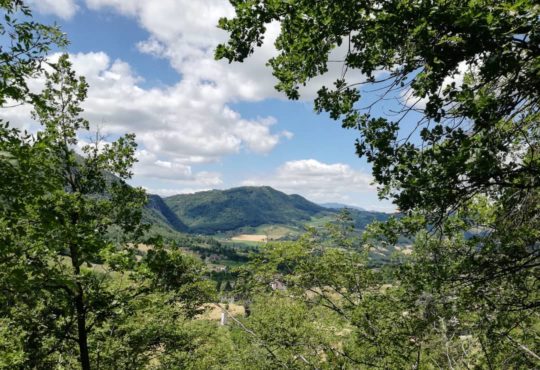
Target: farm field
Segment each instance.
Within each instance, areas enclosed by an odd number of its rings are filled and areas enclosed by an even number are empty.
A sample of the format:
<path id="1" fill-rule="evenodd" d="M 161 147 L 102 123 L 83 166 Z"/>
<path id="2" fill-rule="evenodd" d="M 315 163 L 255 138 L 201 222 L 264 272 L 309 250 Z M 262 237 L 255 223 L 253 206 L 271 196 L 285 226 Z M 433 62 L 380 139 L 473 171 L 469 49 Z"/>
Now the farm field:
<path id="1" fill-rule="evenodd" d="M 267 242 L 269 238 L 265 235 L 257 234 L 241 234 L 231 238 L 231 240 L 236 241 L 260 242 Z"/>

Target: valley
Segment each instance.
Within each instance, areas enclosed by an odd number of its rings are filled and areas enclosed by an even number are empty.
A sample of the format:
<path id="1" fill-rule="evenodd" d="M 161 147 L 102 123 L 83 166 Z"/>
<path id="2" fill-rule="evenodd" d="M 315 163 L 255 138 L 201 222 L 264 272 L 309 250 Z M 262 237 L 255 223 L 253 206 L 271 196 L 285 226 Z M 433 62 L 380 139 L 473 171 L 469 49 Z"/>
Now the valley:
<path id="1" fill-rule="evenodd" d="M 190 194 L 182 194 L 163 198 L 157 195 L 150 195 L 148 203 L 144 211 L 144 221 L 151 227 L 146 240 L 149 244 L 154 237 L 160 237 L 168 244 L 176 246 L 196 254 L 213 270 L 220 271 L 248 262 L 251 253 L 258 253 L 259 249 L 268 243 L 297 240 L 310 229 L 317 230 L 323 239 L 328 225 L 336 224 L 345 207 L 350 218 L 347 223 L 354 227 L 353 235 L 359 237 L 368 224 L 374 221 L 386 221 L 391 214 L 368 211 L 356 208 L 349 208 L 342 204 L 336 203 L 321 205 L 314 203 L 299 195 L 289 195 L 267 186 L 262 187 L 241 187 L 225 190 L 213 190 Z M 395 250 L 377 250 L 372 252 L 377 261 L 388 260 Z M 407 245 L 405 240 L 401 245 Z"/>
<path id="2" fill-rule="evenodd" d="M 145 221 L 151 225 L 154 230 L 161 229 L 192 234 L 233 237 L 237 234 L 256 234 L 267 235 L 268 240 L 294 239 L 305 231 L 305 226 L 318 226 L 330 221 L 340 212 L 340 208 L 328 208 L 312 202 L 299 195 L 288 195 L 265 185 L 264 187 L 241 187 L 224 190 L 214 190 L 195 193 L 178 195 L 162 198 L 157 195 L 150 195 L 148 204 L 145 210 Z M 360 230 L 374 220 L 383 221 L 390 216 L 384 213 L 367 211 L 359 209 L 349 208 L 355 227 Z"/>

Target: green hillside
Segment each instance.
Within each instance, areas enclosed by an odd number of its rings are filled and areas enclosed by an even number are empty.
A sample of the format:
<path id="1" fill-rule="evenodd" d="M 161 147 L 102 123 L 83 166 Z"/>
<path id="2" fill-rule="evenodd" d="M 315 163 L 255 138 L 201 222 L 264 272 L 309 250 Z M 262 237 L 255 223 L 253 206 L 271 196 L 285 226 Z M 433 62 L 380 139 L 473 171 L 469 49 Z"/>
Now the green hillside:
<path id="1" fill-rule="evenodd" d="M 183 223 L 177 216 L 167 205 L 160 196 L 151 194 L 148 197 L 148 203 L 143 213 L 144 221 L 150 224 L 155 228 L 155 227 L 164 229 L 168 231 L 173 231 L 188 232 L 189 230 L 188 226 Z"/>
<path id="2" fill-rule="evenodd" d="M 234 231 L 251 233 L 262 227 L 284 226 L 298 230 L 298 234 L 302 233 L 305 225 L 316 226 L 321 226 L 335 219 L 341 209 L 327 208 L 309 201 L 298 195 L 289 195 L 266 186 L 264 187 L 240 187 L 227 190 L 216 190 L 187 194 L 177 195 L 162 199 L 159 195 L 149 195 L 149 200 L 144 210 L 144 221 L 152 226 L 152 230 L 172 234 L 176 232 L 206 234 Z M 367 225 L 375 220 L 382 221 L 388 219 L 389 214 L 353 209 L 349 209 L 357 230 L 363 230 Z"/>
<path id="3" fill-rule="evenodd" d="M 352 219 L 353 217 L 355 227 L 357 230 L 361 230 L 365 229 L 368 225 L 374 221 L 385 221 L 389 218 L 390 214 L 380 212 L 368 211 L 356 209 L 349 209 Z"/>
<path id="4" fill-rule="evenodd" d="M 315 215 L 328 210 L 297 195 L 288 195 L 269 187 L 240 187 L 227 190 L 215 190 L 190 194 L 176 195 L 164 199 L 165 202 L 181 221 L 187 225 L 193 233 L 214 233 L 220 231 L 228 231 L 244 227 L 254 227 L 264 224 L 282 224 L 286 225 L 304 223 L 310 220 Z"/>

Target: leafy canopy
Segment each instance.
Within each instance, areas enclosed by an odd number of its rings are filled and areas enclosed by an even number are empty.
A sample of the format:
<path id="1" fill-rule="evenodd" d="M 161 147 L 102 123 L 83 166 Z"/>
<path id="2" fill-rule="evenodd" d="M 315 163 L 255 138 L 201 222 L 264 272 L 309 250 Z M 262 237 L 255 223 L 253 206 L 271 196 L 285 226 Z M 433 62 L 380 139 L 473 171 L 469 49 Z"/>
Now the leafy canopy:
<path id="1" fill-rule="evenodd" d="M 300 284 L 300 293 L 318 286 L 317 294 L 333 287 L 335 294 L 347 297 L 352 282 L 363 282 L 357 300 L 328 297 L 341 313 L 326 300 L 326 306 L 347 319 L 357 336 L 344 358 L 363 367 L 388 368 L 526 368 L 538 366 L 538 293 L 540 189 L 539 124 L 540 68 L 540 5 L 534 0 L 499 1 L 489 0 L 448 1 L 440 0 L 344 0 L 340 1 L 274 0 L 230 0 L 236 12 L 233 19 L 221 19 L 218 25 L 229 33 L 229 40 L 217 48 L 215 57 L 242 62 L 263 43 L 267 25 L 277 21 L 282 29 L 275 43 L 278 55 L 268 61 L 278 82 L 276 88 L 292 99 L 300 98 L 299 87 L 328 72 L 330 63 L 342 64 L 342 72 L 333 85 L 320 88 L 314 109 L 342 122 L 343 127 L 360 130 L 356 153 L 370 161 L 381 196 L 391 198 L 407 216 L 372 225 L 365 235 L 366 248 L 394 247 L 402 235 L 414 237 L 413 249 L 407 258 L 399 257 L 384 275 L 374 268 L 367 277 L 357 278 L 371 262 L 356 263 L 349 278 L 342 279 L 344 256 L 323 269 L 316 264 L 333 249 L 316 249 L 316 239 L 293 246 L 277 247 L 262 255 L 260 271 L 271 270 L 266 276 L 284 275 L 290 286 Z M 395 112 L 390 116 L 377 116 L 375 106 L 392 99 Z M 381 93 L 378 98 L 363 96 L 368 87 Z M 339 304 L 348 303 L 347 311 Z M 365 77 L 354 79 L 360 73 Z"/>
<path id="2" fill-rule="evenodd" d="M 64 48 L 67 44 L 67 39 L 57 26 L 48 26 L 31 20 L 31 10 L 20 0 L 0 0 L 0 8 L 2 16 L 0 20 L 0 35 L 4 39 L 4 47 L 0 48 L 0 105 L 3 106 L 8 102 L 16 104 L 22 101 L 36 101 L 36 96 L 30 93 L 26 83 L 27 78 L 35 77 L 42 69 L 42 65 L 46 64 L 46 54 L 55 46 Z"/>
<path id="3" fill-rule="evenodd" d="M 216 49 L 216 57 L 241 62 L 263 43 L 267 24 L 278 21 L 282 29 L 275 44 L 279 54 L 268 61 L 278 82 L 276 88 L 292 99 L 299 99 L 299 86 L 328 71 L 329 63 L 343 63 L 343 72 L 332 86 L 322 86 L 315 101 L 315 110 L 328 112 L 333 119 L 341 119 L 344 127 L 358 129 L 361 134 L 356 151 L 373 164 L 373 173 L 381 188 L 381 195 L 391 195 L 403 212 L 417 207 L 443 213 L 477 193 L 532 189 L 538 187 L 539 172 L 538 145 L 538 109 L 540 74 L 540 6 L 534 0 L 506 1 L 480 0 L 458 1 L 391 0 L 334 1 L 232 0 L 237 15 L 231 19 L 221 19 L 218 25 L 229 33 L 229 41 Z M 361 87 L 365 84 L 380 85 L 381 98 L 394 97 L 403 105 L 391 120 L 371 114 L 372 103 L 363 104 Z M 417 126 L 410 132 L 400 132 L 400 125 L 407 115 L 417 120 Z M 362 80 L 355 80 L 349 77 L 356 69 L 366 77 Z M 329 60 L 332 51 L 339 48 L 339 60 Z"/>
<path id="4" fill-rule="evenodd" d="M 80 140 L 89 130 L 89 122 L 83 118 L 81 104 L 86 97 L 88 86 L 84 78 L 76 76 L 67 55 L 62 55 L 55 61 L 46 55 L 55 45 L 62 46 L 67 42 L 57 28 L 45 26 L 31 21 L 31 12 L 19 1 L 1 1 L 0 7 L 4 13 L 0 30 L 6 46 L 0 50 L 0 105 L 33 104 L 33 118 L 42 125 L 36 133 L 30 133 L 0 122 L 0 283 L 0 368 L 140 368 L 154 361 L 171 362 L 177 366 L 191 362 L 186 353 L 199 346 L 194 341 L 209 331 L 205 325 L 191 325 L 185 321 L 202 311 L 202 304 L 212 300 L 212 286 L 204 277 L 205 269 L 200 261 L 177 250 L 166 250 L 156 239 L 153 251 L 141 256 L 135 244 L 147 227 L 141 223 L 142 209 L 147 201 L 145 192 L 126 183 L 130 179 L 136 145 L 134 135 L 128 134 L 108 143 L 104 142 L 98 133 L 86 144 Z M 41 92 L 30 93 L 25 81 L 37 76 L 45 78 L 45 85 Z M 113 230 L 118 237 L 114 242 L 110 236 Z"/>

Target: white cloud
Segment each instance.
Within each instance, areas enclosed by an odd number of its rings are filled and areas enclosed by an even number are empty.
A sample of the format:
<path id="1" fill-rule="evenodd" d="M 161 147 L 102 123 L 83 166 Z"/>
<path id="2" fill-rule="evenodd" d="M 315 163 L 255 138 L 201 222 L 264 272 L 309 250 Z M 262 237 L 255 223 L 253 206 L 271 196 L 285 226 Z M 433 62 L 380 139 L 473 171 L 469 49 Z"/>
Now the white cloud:
<path id="1" fill-rule="evenodd" d="M 90 85 L 88 97 L 84 104 L 85 114 L 92 122 L 103 122 L 106 130 L 111 133 L 135 132 L 139 141 L 147 150 L 174 161 L 185 163 L 197 163 L 214 161 L 225 155 L 237 153 L 244 149 L 259 153 L 268 153 L 279 143 L 280 134 L 271 132 L 271 127 L 276 121 L 271 117 L 262 117 L 251 120 L 244 119 L 227 105 L 228 97 L 216 85 L 184 78 L 176 84 L 168 87 L 145 89 L 140 87 L 141 78 L 135 75 L 128 64 L 120 60 L 112 61 L 103 53 L 73 54 L 72 59 L 74 67 L 79 73 L 85 75 Z"/>
<path id="2" fill-rule="evenodd" d="M 167 197 L 180 194 L 192 194 L 198 192 L 212 190 L 209 188 L 158 188 L 144 187 L 145 190 L 150 194 L 155 194 L 159 195 L 163 197 Z"/>
<path id="3" fill-rule="evenodd" d="M 75 0 L 27 0 L 27 4 L 33 9 L 40 13 L 45 14 L 49 14 L 57 16 L 63 19 L 70 19 L 74 16 L 78 9 L 78 7 Z"/>
<path id="4" fill-rule="evenodd" d="M 134 166 L 134 175 L 138 178 L 144 178 L 154 180 L 165 181 L 172 183 L 195 184 L 201 186 L 214 186 L 223 184 L 219 173 L 202 171 L 197 173 L 193 172 L 192 167 L 183 163 L 161 160 L 154 154 L 146 150 L 141 150 L 136 153 L 136 157 L 138 161 Z"/>
<path id="5" fill-rule="evenodd" d="M 134 73 L 129 64 L 120 60 L 112 60 L 103 51 L 70 55 L 76 73 L 85 76 L 90 86 L 87 99 L 83 104 L 85 117 L 108 138 L 113 138 L 128 132 L 135 132 L 141 150 L 152 158 L 152 162 L 138 165 L 136 172 L 137 176 L 160 178 L 170 177 L 198 182 L 206 186 L 220 184 L 221 180 L 213 174 L 190 174 L 191 166 L 204 163 L 219 161 L 222 157 L 244 151 L 261 154 L 269 153 L 284 138 L 291 138 L 292 133 L 272 131 L 276 121 L 273 117 L 258 117 L 254 119 L 246 119 L 228 106 L 228 96 L 217 85 L 198 80 L 184 79 L 171 86 L 145 89 L 141 86 L 142 78 Z M 18 127 L 35 128 L 30 119 L 30 109 L 27 105 L 3 110 L 3 118 L 10 121 Z M 43 85 L 43 79 L 31 80 L 32 90 L 37 92 Z M 55 60 L 59 55 L 53 55 L 50 60 Z M 172 168 L 163 167 L 169 162 Z"/>
<path id="6" fill-rule="evenodd" d="M 306 159 L 286 162 L 281 166 L 270 176 L 250 178 L 244 181 L 242 185 L 255 186 L 268 185 L 287 193 L 298 193 L 313 201 L 320 202 L 347 202 L 352 205 L 360 205 L 358 199 L 368 195 L 376 200 L 376 187 L 372 184 L 373 180 L 372 176 L 364 172 L 352 169 L 349 165 L 340 163 L 328 164 L 312 159 Z"/>
<path id="7" fill-rule="evenodd" d="M 214 61 L 214 50 L 218 43 L 226 41 L 228 35 L 216 26 L 220 17 L 235 15 L 232 7 L 227 0 L 208 0 L 204 1 L 174 0 L 146 1 L 136 0 L 86 0 L 87 6 L 92 9 L 110 8 L 122 14 L 135 18 L 142 27 L 151 34 L 148 40 L 142 40 L 136 45 L 141 52 L 167 59 L 173 68 L 181 74 L 183 79 L 195 82 L 202 81 L 211 81 L 230 101 L 245 100 L 260 100 L 270 96 L 277 97 L 278 95 L 273 88 L 276 82 L 269 68 L 265 67 L 266 60 L 275 54 L 272 40 L 277 34 L 277 27 L 270 27 L 268 34 L 269 42 L 246 63 L 229 65 L 226 61 Z"/>
<path id="8" fill-rule="evenodd" d="M 314 159 L 305 159 L 286 162 L 268 175 L 251 177 L 241 182 L 241 186 L 270 186 L 289 194 L 299 194 L 314 202 L 320 203 L 331 202 L 338 202 L 354 206 L 358 206 L 367 210 L 392 213 L 396 211 L 396 207 L 388 201 L 382 201 L 378 199 L 376 188 L 372 183 L 372 176 L 362 171 L 356 170 L 344 163 L 324 163 Z M 221 188 L 220 184 L 210 184 L 206 186 L 197 183 L 192 186 L 158 187 L 146 187 L 150 193 L 166 196 L 171 196 L 177 194 L 193 193 L 217 188 Z"/>
<path id="9" fill-rule="evenodd" d="M 295 136 L 294 135 L 292 132 L 284 130 L 284 131 L 281 132 L 280 135 L 285 138 L 290 140 L 291 139 Z"/>
<path id="10" fill-rule="evenodd" d="M 283 94 L 277 92 L 274 88 L 277 82 L 266 62 L 278 54 L 273 44 L 280 31 L 280 23 L 274 22 L 268 25 L 263 46 L 257 49 L 254 54 L 242 63 L 231 63 L 214 60 L 214 51 L 217 44 L 228 41 L 228 33 L 217 28 L 218 20 L 222 17 L 234 17 L 234 10 L 228 0 L 166 0 L 154 1 L 132 0 L 86 0 L 87 6 L 92 9 L 111 8 L 124 15 L 135 18 L 143 28 L 151 34 L 147 40 L 141 40 L 137 45 L 139 51 L 168 60 L 173 68 L 186 79 L 197 81 L 211 81 L 232 101 L 256 101 L 268 98 L 284 98 Z M 316 96 L 316 92 L 324 85 L 331 87 L 336 79 L 341 76 L 343 63 L 329 63 L 329 72 L 318 77 L 300 89 L 302 99 L 311 100 Z M 348 42 L 331 52 L 330 60 L 343 60 L 346 55 Z M 356 82 L 364 80 L 359 72 L 350 72 L 347 76 Z"/>
<path id="11" fill-rule="evenodd" d="M 138 42 L 136 46 L 138 50 L 142 53 L 152 55 L 157 57 L 161 57 L 166 51 L 166 49 L 164 45 L 155 39 L 154 38 L 150 38 L 150 39 Z"/>
<path id="12" fill-rule="evenodd" d="M 84 105 L 85 115 L 91 122 L 100 124 L 105 134 L 116 136 L 125 132 L 135 132 L 142 152 L 149 155 L 136 166 L 136 175 L 168 181 L 193 181 L 197 179 L 211 186 L 220 183 L 219 175 L 189 172 L 198 164 L 217 161 L 224 156 L 241 152 L 268 153 L 283 139 L 291 139 L 293 134 L 287 131 L 277 132 L 273 130 L 277 122 L 271 117 L 245 118 L 231 108 L 229 103 L 241 101 L 254 101 L 283 96 L 274 90 L 275 80 L 265 62 L 277 53 L 273 43 L 279 31 L 279 23 L 269 24 L 264 45 L 244 63 L 229 64 L 225 61 L 215 61 L 213 55 L 216 44 L 227 40 L 227 33 L 215 27 L 220 17 L 232 17 L 235 13 L 227 0 L 207 0 L 203 1 L 173 0 L 148 1 L 144 0 L 86 0 L 86 6 L 96 10 L 108 8 L 135 19 L 150 35 L 147 40 L 142 40 L 136 45 L 139 51 L 166 59 L 181 76 L 181 80 L 169 86 L 156 88 L 142 88 L 142 77 L 136 75 L 128 64 L 120 60 L 113 60 L 102 52 L 72 54 L 72 61 L 77 72 L 86 76 L 90 86 L 88 98 Z M 302 185 L 302 179 L 298 178 L 288 187 L 308 189 L 310 193 L 321 198 L 330 191 L 337 195 L 341 188 L 338 179 L 366 190 L 369 180 L 345 165 L 329 165 L 318 162 L 320 168 L 328 166 L 332 169 L 327 176 L 321 176 L 320 187 L 313 182 Z M 342 63 L 331 63 L 329 72 L 301 90 L 305 99 L 311 99 L 322 84 L 329 86 L 341 73 Z M 284 189 L 288 178 L 301 175 L 299 168 L 292 168 L 294 163 L 307 161 L 292 161 L 278 170 L 276 180 Z M 333 52 L 331 59 L 343 58 L 345 51 L 343 46 Z M 26 121 L 21 117 L 16 118 L 22 126 Z M 307 178 L 317 178 L 313 173 Z"/>

